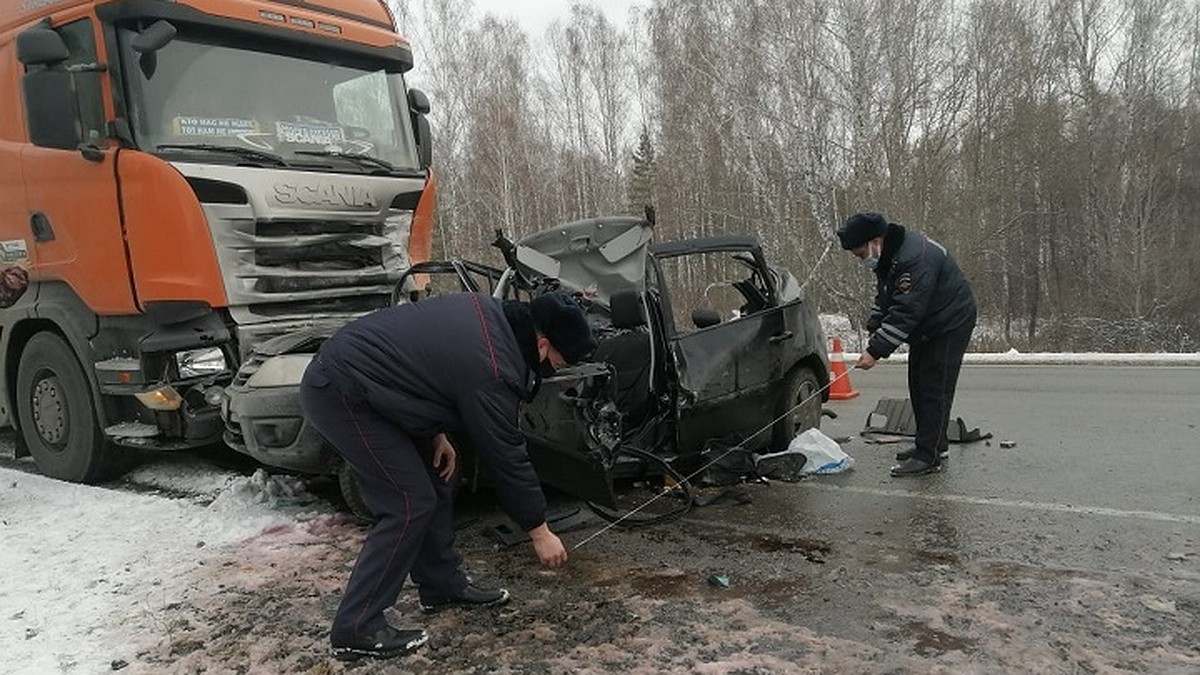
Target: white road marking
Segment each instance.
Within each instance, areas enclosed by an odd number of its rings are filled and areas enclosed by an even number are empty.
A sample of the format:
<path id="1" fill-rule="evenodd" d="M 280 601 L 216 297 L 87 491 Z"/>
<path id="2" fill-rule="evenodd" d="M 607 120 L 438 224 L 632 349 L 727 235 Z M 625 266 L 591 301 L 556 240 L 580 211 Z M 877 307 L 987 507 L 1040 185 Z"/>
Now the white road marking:
<path id="1" fill-rule="evenodd" d="M 834 492 L 848 492 L 890 497 L 909 498 L 987 506 L 994 506 L 1042 511 L 1123 518 L 1128 518 L 1195 525 L 1200 525 L 1200 515 L 1179 514 L 1154 511 L 1132 510 L 1125 510 L 1102 507 L 1028 501 L 949 494 L 928 494 L 904 490 L 892 490 L 879 488 L 857 487 L 844 487 L 801 481 L 798 485 L 806 488 Z"/>

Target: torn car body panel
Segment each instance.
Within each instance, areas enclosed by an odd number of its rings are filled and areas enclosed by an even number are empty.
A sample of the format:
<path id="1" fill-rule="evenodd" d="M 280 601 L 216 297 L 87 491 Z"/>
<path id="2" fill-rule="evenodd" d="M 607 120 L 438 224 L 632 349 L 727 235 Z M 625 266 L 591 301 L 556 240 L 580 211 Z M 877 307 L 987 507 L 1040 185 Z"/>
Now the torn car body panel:
<path id="1" fill-rule="evenodd" d="M 605 217 L 567 223 L 510 243 L 501 236 L 494 243 L 504 256 L 504 269 L 461 260 L 420 263 L 406 272 L 392 298 L 397 302 L 414 302 L 442 292 L 487 291 L 497 297 L 526 299 L 549 288 L 573 292 L 583 305 L 599 344 L 591 362 L 562 370 L 545 380 L 534 398 L 522 407 L 520 425 L 542 482 L 590 501 L 611 505 L 613 480 L 641 469 L 623 448 L 634 448 L 669 460 L 699 456 L 707 440 L 737 436 L 751 449 L 769 447 L 773 437 L 764 433 L 787 408 L 790 379 L 798 369 L 808 369 L 820 384 L 828 383 L 829 368 L 815 308 L 805 301 L 791 274 L 768 265 L 758 241 L 750 237 L 722 237 L 652 245 L 653 225 L 637 217 Z M 266 463 L 309 472 L 328 472 L 329 451 L 269 446 L 280 440 L 259 429 L 300 414 L 298 400 L 299 374 L 292 362 L 294 376 L 292 409 L 287 409 L 287 383 L 241 372 L 229 392 L 227 425 L 240 432 L 226 435 L 231 445 Z M 311 334 L 265 344 L 246 366 L 271 369 L 270 360 L 297 356 L 294 352 L 314 351 L 321 337 Z M 709 284 L 702 294 L 679 284 L 704 269 L 728 280 Z M 293 443 L 312 443 L 302 419 Z M 803 425 L 819 425 L 819 407 Z M 259 405 L 246 402 L 255 399 L 271 403 Z"/>

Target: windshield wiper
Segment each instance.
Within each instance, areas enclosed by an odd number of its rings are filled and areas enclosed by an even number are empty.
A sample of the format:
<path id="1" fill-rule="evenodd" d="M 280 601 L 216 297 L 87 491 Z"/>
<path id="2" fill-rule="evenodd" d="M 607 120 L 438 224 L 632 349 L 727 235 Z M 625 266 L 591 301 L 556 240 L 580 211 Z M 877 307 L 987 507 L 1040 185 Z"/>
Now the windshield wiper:
<path id="1" fill-rule="evenodd" d="M 242 147 L 197 143 L 195 144 L 162 144 L 155 146 L 155 151 L 172 150 L 196 150 L 210 152 L 221 152 L 270 163 L 277 166 L 288 166 L 287 162 L 280 156 L 268 152 Z"/>
<path id="2" fill-rule="evenodd" d="M 342 151 L 320 150 L 295 150 L 294 154 L 299 155 L 340 158 L 359 161 L 360 163 L 367 164 L 384 169 L 389 172 L 393 173 L 397 172 L 397 168 L 392 164 L 382 159 L 367 155 L 349 153 Z"/>

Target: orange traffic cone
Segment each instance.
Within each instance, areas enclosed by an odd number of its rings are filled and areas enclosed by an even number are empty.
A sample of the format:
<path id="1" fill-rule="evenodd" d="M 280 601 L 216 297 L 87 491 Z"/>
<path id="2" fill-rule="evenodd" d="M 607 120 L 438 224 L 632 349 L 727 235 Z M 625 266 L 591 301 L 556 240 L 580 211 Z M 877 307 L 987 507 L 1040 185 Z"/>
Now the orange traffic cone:
<path id="1" fill-rule="evenodd" d="M 832 355 L 830 363 L 832 383 L 829 396 L 830 400 L 847 400 L 859 396 L 860 392 L 852 388 L 847 370 L 844 361 L 841 339 L 836 337 L 832 341 Z"/>

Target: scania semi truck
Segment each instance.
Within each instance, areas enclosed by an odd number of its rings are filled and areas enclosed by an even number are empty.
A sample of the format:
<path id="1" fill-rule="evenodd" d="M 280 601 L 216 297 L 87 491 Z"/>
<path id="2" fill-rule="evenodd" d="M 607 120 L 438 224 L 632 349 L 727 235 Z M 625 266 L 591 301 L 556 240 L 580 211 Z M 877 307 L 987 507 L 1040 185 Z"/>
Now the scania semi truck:
<path id="1" fill-rule="evenodd" d="M 221 441 L 223 392 L 242 360 L 266 339 L 308 327 L 335 326 L 390 303 L 394 286 L 411 264 L 430 258 L 434 195 L 427 98 L 405 82 L 414 60 L 386 5 L 375 0 L 0 0 L 0 267 L 29 282 L 11 306 L 0 310 L 0 424 L 15 427 L 18 455 L 31 454 L 41 473 L 65 480 L 96 483 L 122 470 L 130 448 L 165 451 L 201 447 Z"/>

